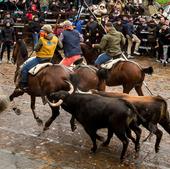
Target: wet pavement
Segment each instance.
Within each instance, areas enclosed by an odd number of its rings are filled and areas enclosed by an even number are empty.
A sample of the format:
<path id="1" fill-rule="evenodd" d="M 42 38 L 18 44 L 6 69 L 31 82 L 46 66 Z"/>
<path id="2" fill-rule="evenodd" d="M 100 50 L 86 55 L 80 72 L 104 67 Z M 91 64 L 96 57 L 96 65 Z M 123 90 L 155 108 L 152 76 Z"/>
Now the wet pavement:
<path id="1" fill-rule="evenodd" d="M 154 153 L 155 135 L 149 140 L 143 143 L 142 140 L 149 134 L 146 130 L 142 128 L 141 149 L 138 155 L 134 150 L 134 146 L 130 140 L 125 162 L 121 165 L 119 162 L 120 153 L 122 149 L 122 145 L 118 139 L 114 136 L 109 146 L 110 147 L 102 147 L 100 142 L 98 142 L 98 149 L 96 154 L 90 154 L 91 142 L 90 138 L 85 132 L 81 125 L 77 124 L 78 128 L 74 133 L 71 131 L 69 122 L 71 116 L 65 111 L 61 110 L 60 116 L 54 121 L 49 130 L 39 136 L 42 131 L 42 126 L 38 126 L 33 117 L 30 107 L 30 98 L 26 93 L 23 96 L 16 98 L 17 107 L 21 109 L 22 113 L 19 117 L 13 111 L 9 105 L 9 108 L 0 114 L 0 169 L 114 169 L 120 168 L 122 169 L 127 168 L 150 169 L 151 168 L 170 169 L 170 137 L 159 125 L 159 128 L 163 131 L 163 135 L 159 153 Z M 154 67 L 154 74 L 151 76 L 146 75 L 145 81 L 154 95 L 160 95 L 166 98 L 170 97 L 170 64 L 165 67 L 158 63 L 152 58 L 142 57 L 139 59 L 134 59 L 144 67 L 150 65 Z M 13 78 L 15 69 L 14 65 L 4 63 L 0 65 L 0 92 L 9 95 L 14 90 Z M 38 98 L 36 102 L 36 112 L 44 122 L 50 117 L 50 110 L 47 105 L 43 106 L 41 99 Z M 109 87 L 106 91 L 121 91 L 122 87 Z M 99 134 L 105 137 L 107 133 L 105 129 L 101 129 Z M 146 96 L 150 94 L 147 90 L 143 85 L 143 90 Z M 170 100 L 168 100 L 169 108 L 168 108 L 170 112 Z M 130 94 L 136 94 L 133 90 Z"/>

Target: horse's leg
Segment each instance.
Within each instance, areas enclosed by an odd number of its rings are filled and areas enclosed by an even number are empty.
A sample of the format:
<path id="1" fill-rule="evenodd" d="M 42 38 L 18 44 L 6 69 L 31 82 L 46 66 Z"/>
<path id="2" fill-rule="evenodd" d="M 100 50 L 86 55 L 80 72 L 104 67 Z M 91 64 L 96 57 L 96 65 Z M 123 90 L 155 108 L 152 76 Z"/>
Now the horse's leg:
<path id="1" fill-rule="evenodd" d="M 144 96 L 142 89 L 142 84 L 135 86 L 135 90 L 139 96 Z"/>
<path id="2" fill-rule="evenodd" d="M 133 88 L 135 86 L 128 84 L 123 84 L 123 93 L 125 93 L 129 94 L 129 93 Z"/>
<path id="3" fill-rule="evenodd" d="M 51 107 L 50 105 L 52 112 L 52 116 L 46 121 L 43 131 L 44 129 L 44 131 L 49 129 L 49 127 L 51 124 L 56 118 L 58 116 L 60 112 L 59 111 L 59 107 Z"/>
<path id="4" fill-rule="evenodd" d="M 36 115 L 35 110 L 35 103 L 36 97 L 35 96 L 31 96 L 31 109 L 33 113 L 34 118 L 39 126 L 42 125 L 43 125 L 43 121 Z"/>
<path id="5" fill-rule="evenodd" d="M 9 97 L 11 103 L 12 101 L 12 108 L 17 115 L 20 115 L 21 113 L 20 109 L 18 109 L 13 99 L 16 97 L 20 96 L 24 94 L 24 92 L 18 89 L 15 89 L 11 95 Z"/>

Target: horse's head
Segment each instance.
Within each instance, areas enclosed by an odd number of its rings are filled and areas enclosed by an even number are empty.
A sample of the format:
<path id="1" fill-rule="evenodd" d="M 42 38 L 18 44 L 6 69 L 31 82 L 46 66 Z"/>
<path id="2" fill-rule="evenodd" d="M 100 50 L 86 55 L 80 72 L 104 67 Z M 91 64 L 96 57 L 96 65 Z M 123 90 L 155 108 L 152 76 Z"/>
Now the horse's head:
<path id="1" fill-rule="evenodd" d="M 28 53 L 25 42 L 24 43 L 23 39 L 19 39 L 16 41 L 16 45 L 15 43 L 12 56 L 14 63 L 15 64 L 16 64 L 20 66 L 28 57 Z"/>
<path id="2" fill-rule="evenodd" d="M 92 44 L 88 42 L 88 44 L 84 43 L 79 44 L 81 45 L 81 48 L 83 55 L 85 58 L 87 62 L 87 64 L 94 64 L 94 62 L 98 55 L 100 54 L 99 51 L 93 48 L 92 49 Z"/>

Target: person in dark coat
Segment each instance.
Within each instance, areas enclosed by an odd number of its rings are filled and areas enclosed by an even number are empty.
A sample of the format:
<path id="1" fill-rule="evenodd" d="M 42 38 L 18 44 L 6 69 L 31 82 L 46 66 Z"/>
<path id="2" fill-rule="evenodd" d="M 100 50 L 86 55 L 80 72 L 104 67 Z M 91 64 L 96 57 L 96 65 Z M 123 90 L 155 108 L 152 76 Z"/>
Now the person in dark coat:
<path id="1" fill-rule="evenodd" d="M 30 23 L 30 30 L 32 34 L 34 46 L 38 43 L 39 38 L 39 34 L 41 27 L 38 16 L 36 16 L 32 19 L 34 20 Z"/>
<path id="2" fill-rule="evenodd" d="M 16 40 L 14 28 L 12 27 L 11 26 L 10 22 L 7 22 L 5 26 L 1 31 L 2 40 L 2 44 L 0 56 L 0 63 L 2 63 L 3 54 L 6 48 L 7 48 L 7 57 L 8 61 L 6 62 L 11 63 L 10 58 L 10 53 L 12 45 L 14 44 Z"/>

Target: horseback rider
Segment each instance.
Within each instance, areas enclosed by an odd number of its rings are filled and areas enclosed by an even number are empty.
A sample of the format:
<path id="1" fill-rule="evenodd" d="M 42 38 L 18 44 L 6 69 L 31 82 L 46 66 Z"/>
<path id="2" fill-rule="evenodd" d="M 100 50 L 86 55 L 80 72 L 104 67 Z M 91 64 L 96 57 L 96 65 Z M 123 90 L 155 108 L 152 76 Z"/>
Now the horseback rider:
<path id="1" fill-rule="evenodd" d="M 63 28 L 65 30 L 61 33 L 59 38 L 63 45 L 63 48 L 65 57 L 60 63 L 60 64 L 64 64 L 65 66 L 69 66 L 74 63 L 80 61 L 80 62 L 84 59 L 81 57 L 82 51 L 81 52 L 80 42 L 84 41 L 83 40 L 83 37 L 78 31 L 74 29 L 72 23 L 68 20 L 67 20 L 60 24 Z"/>
<path id="2" fill-rule="evenodd" d="M 102 49 L 100 50 L 104 51 L 103 53 L 99 55 L 95 61 L 95 65 L 98 67 L 100 67 L 101 64 L 106 62 L 113 58 L 113 59 L 117 59 L 117 58 L 121 57 L 122 52 L 121 47 L 121 46 L 125 45 L 126 40 L 124 36 L 121 32 L 116 31 L 116 30 L 113 26 L 111 22 L 107 22 L 105 26 L 105 31 L 106 29 L 107 34 L 102 37 L 100 44 L 92 44 L 92 47 L 95 48 Z"/>
<path id="3" fill-rule="evenodd" d="M 33 57 L 27 60 L 23 65 L 21 69 L 21 79 L 19 83 L 19 87 L 24 91 L 28 89 L 28 71 L 35 66 L 40 63 L 49 62 L 50 62 L 52 58 L 56 48 L 57 44 L 59 44 L 60 46 L 58 38 L 53 34 L 53 31 L 51 25 L 45 25 L 41 27 L 40 34 L 40 38 L 37 44 L 34 49 L 34 50 L 36 53 L 36 57 Z"/>

